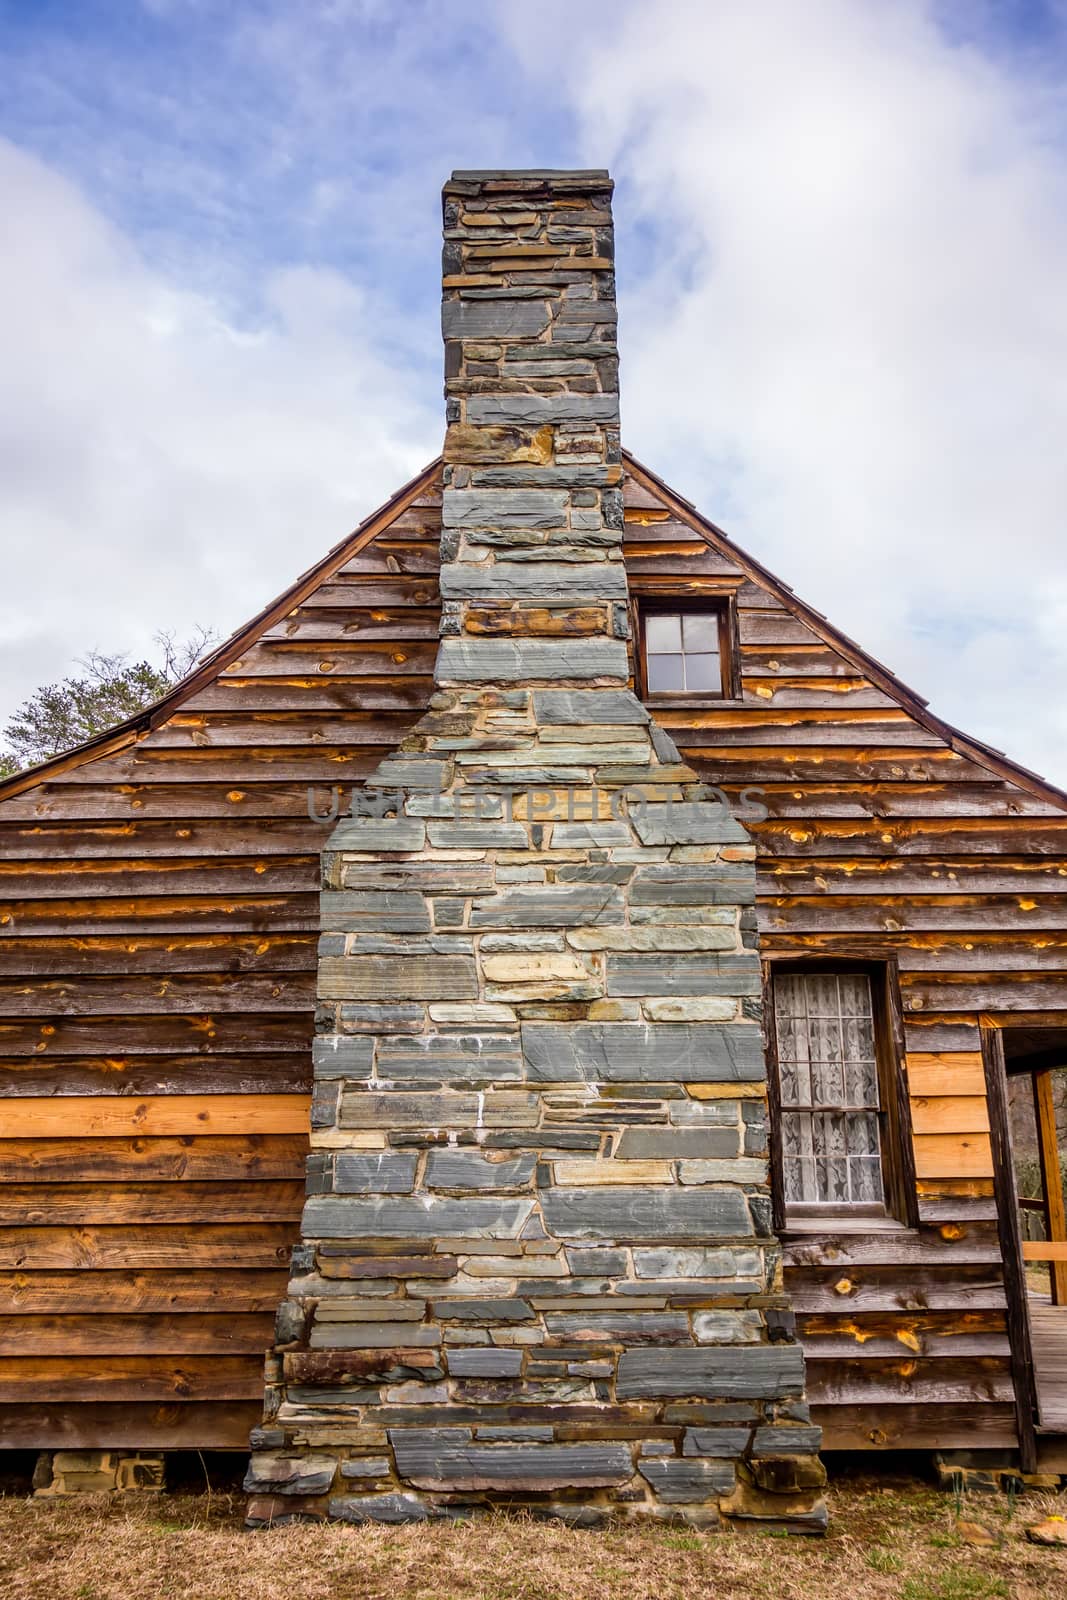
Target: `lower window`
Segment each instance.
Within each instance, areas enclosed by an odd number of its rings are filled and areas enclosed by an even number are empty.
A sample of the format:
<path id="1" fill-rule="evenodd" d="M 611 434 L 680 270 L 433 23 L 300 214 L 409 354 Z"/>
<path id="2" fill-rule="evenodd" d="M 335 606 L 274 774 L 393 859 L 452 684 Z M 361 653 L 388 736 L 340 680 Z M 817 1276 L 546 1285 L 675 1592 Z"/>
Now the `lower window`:
<path id="1" fill-rule="evenodd" d="M 863 969 L 812 969 L 774 970 L 771 991 L 777 1063 L 777 1100 L 780 1191 L 787 1221 L 812 1216 L 847 1213 L 872 1216 L 902 1216 L 907 1211 L 904 1176 L 900 1170 L 903 1135 L 895 1090 L 896 1062 L 886 1018 L 886 973 Z"/>

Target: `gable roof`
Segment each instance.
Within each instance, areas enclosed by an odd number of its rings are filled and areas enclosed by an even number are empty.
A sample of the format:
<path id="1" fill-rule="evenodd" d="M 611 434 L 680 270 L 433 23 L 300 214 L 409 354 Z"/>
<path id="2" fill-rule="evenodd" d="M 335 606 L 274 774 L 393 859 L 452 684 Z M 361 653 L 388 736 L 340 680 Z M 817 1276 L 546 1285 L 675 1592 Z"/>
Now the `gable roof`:
<path id="1" fill-rule="evenodd" d="M 212 683 L 263 635 L 383 532 L 422 496 L 437 489 L 443 461 L 439 456 L 333 547 L 278 596 L 201 661 L 164 696 L 125 721 L 66 751 L 0 782 L 0 801 L 14 797 L 49 779 L 128 746 L 167 720 L 181 705 Z M 780 602 L 782 606 L 872 682 L 928 732 L 943 741 L 953 751 L 1045 801 L 1067 811 L 1067 792 L 1009 758 L 1004 752 L 969 736 L 929 710 L 928 702 L 779 579 L 628 451 L 622 453 L 627 474 L 656 498 L 678 520 Z"/>

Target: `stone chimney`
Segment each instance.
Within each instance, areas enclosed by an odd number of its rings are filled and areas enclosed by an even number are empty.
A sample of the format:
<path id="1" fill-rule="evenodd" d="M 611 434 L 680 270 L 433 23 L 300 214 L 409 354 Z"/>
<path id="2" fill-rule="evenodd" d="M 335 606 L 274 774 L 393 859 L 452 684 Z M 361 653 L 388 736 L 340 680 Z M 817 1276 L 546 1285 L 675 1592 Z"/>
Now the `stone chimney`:
<path id="1" fill-rule="evenodd" d="M 615 1514 L 714 1525 L 721 1517 L 821 1529 L 823 1477 L 771 1221 L 759 961 L 751 931 L 755 856 L 745 832 L 687 765 L 632 692 L 623 526 L 610 178 L 596 172 L 457 172 L 444 188 L 443 328 L 447 353 L 440 637 L 432 705 L 397 753 L 383 762 L 325 846 L 310 1191 L 268 1369 L 265 1423 L 253 1436 L 250 1522 L 310 1514 L 359 1521 L 465 1514 L 492 1503 L 529 1506 L 587 1524 Z"/>

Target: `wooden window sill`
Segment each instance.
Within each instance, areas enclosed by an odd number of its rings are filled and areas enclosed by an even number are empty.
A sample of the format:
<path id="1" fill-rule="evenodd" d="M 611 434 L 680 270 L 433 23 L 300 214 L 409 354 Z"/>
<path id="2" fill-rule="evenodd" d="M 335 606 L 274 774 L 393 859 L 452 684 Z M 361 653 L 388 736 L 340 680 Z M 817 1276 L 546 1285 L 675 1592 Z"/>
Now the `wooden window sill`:
<path id="1" fill-rule="evenodd" d="M 781 1236 L 785 1239 L 804 1234 L 865 1233 L 902 1233 L 913 1232 L 907 1224 L 896 1218 L 886 1216 L 837 1213 L 829 1213 L 824 1216 L 807 1215 L 787 1218 Z"/>
<path id="2" fill-rule="evenodd" d="M 653 713 L 658 709 L 712 708 L 734 710 L 744 709 L 748 703 L 740 699 L 729 698 L 715 694 L 695 692 L 691 693 L 659 694 L 646 694 L 643 699 L 645 706 Z"/>

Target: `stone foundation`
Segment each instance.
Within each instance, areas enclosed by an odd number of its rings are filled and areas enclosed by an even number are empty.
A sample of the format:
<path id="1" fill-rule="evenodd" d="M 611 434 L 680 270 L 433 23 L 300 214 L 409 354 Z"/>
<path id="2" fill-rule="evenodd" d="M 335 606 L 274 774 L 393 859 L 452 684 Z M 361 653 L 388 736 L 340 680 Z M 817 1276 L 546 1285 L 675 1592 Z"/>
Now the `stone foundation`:
<path id="1" fill-rule="evenodd" d="M 161 1493 L 164 1487 L 164 1456 L 160 1453 L 96 1450 L 43 1452 L 37 1459 L 33 1481 L 35 1499 L 84 1495 L 139 1493 Z"/>
<path id="2" fill-rule="evenodd" d="M 307 1207 L 268 1370 L 266 1409 L 247 1483 L 253 1524 L 293 1515 L 395 1521 L 509 1503 L 589 1522 L 614 1514 L 713 1525 L 720 1516 L 816 1531 L 825 1525 L 822 1469 L 771 1220 L 753 846 L 714 790 L 704 787 L 632 692 L 622 514 L 610 185 L 605 174 L 460 174 L 445 189 L 446 438 L 441 587 L 444 609 L 432 707 L 340 820 L 324 852 L 313 1127 Z"/>

